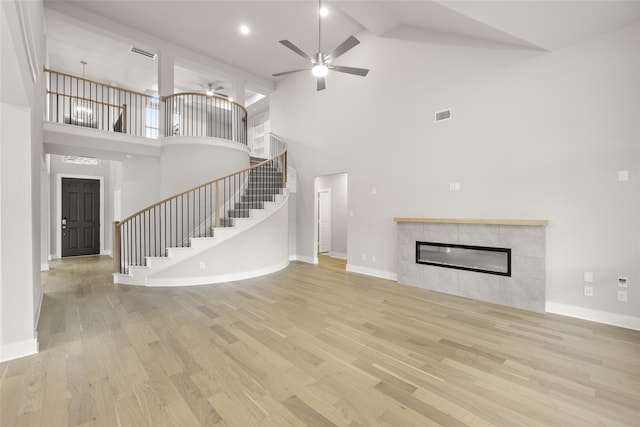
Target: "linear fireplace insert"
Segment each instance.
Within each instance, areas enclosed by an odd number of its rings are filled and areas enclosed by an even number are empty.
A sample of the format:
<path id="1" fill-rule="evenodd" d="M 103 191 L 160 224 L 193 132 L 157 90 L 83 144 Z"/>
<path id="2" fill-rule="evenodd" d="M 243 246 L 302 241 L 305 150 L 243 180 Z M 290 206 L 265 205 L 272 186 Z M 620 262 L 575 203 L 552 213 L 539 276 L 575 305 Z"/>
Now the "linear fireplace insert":
<path id="1" fill-rule="evenodd" d="M 511 276 L 511 248 L 506 248 L 490 247 L 463 245 L 446 243 L 426 242 L 416 241 L 416 263 L 485 273 L 506 276 Z"/>

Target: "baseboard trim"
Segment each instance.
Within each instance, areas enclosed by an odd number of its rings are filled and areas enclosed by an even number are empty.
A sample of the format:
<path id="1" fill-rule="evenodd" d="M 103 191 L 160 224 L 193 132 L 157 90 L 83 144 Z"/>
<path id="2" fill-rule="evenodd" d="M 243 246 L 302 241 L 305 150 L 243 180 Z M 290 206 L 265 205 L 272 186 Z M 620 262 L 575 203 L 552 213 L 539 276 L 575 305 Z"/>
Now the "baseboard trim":
<path id="1" fill-rule="evenodd" d="M 164 278 L 146 277 L 145 286 L 152 287 L 179 286 L 186 286 L 203 285 L 230 282 L 249 279 L 262 276 L 276 272 L 286 268 L 289 264 L 288 260 L 284 262 L 258 269 L 244 272 L 217 275 L 213 276 L 192 277 L 184 278 Z"/>
<path id="2" fill-rule="evenodd" d="M 314 258 L 300 255 L 293 255 L 289 257 L 290 262 L 291 261 L 299 261 L 312 264 L 318 264 L 318 259 L 319 258 L 315 257 Z"/>
<path id="3" fill-rule="evenodd" d="M 332 258 L 337 258 L 346 260 L 347 259 L 347 255 L 346 253 L 334 252 L 329 252 L 329 256 L 334 257 Z"/>
<path id="4" fill-rule="evenodd" d="M 351 264 L 347 264 L 346 269 L 348 272 L 352 272 L 371 276 L 390 280 L 397 281 L 397 273 L 380 270 L 368 268 Z"/>
<path id="5" fill-rule="evenodd" d="M 636 330 L 640 330 L 640 318 L 597 310 L 559 303 L 546 301 L 546 312 L 600 323 Z"/>
<path id="6" fill-rule="evenodd" d="M 50 269 L 49 263 L 43 263 L 42 265 L 41 263 L 40 270 L 42 272 L 49 271 Z"/>
<path id="7" fill-rule="evenodd" d="M 0 362 L 4 362 L 27 356 L 37 354 L 39 349 L 38 342 L 36 338 L 4 345 L 0 349 Z"/>

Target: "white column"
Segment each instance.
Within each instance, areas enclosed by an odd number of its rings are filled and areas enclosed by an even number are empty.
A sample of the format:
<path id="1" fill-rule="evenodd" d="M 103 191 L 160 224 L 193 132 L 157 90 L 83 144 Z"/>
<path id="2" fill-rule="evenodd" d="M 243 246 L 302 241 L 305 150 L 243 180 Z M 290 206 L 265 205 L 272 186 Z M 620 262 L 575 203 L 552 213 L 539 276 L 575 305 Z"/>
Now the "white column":
<path id="1" fill-rule="evenodd" d="M 243 107 L 245 104 L 245 92 L 246 80 L 242 78 L 235 78 L 233 82 L 233 87 L 231 92 L 231 96 L 234 101 L 235 102 Z M 241 118 L 233 114 L 232 129 L 232 139 L 237 141 L 237 131 L 239 124 L 238 122 Z"/>
<path id="2" fill-rule="evenodd" d="M 165 127 L 167 122 L 165 116 L 165 104 L 162 100 L 162 97 L 170 95 L 174 93 L 174 71 L 175 57 L 171 52 L 161 51 L 158 56 L 158 92 L 160 97 L 159 114 L 159 131 L 160 137 L 165 136 Z"/>

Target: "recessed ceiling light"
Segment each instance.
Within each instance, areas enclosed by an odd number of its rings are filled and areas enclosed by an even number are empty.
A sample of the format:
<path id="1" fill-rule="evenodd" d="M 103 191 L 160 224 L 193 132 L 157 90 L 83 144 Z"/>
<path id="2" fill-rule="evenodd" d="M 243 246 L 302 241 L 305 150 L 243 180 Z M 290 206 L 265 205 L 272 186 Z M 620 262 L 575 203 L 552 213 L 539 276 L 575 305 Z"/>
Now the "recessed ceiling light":
<path id="1" fill-rule="evenodd" d="M 245 35 L 249 34 L 250 30 L 248 26 L 246 25 L 241 25 L 239 29 L 241 33 Z"/>
<path id="2" fill-rule="evenodd" d="M 323 6 L 324 7 L 321 7 L 319 11 L 320 15 L 320 16 L 324 17 L 328 16 L 329 12 L 328 8 Z"/>

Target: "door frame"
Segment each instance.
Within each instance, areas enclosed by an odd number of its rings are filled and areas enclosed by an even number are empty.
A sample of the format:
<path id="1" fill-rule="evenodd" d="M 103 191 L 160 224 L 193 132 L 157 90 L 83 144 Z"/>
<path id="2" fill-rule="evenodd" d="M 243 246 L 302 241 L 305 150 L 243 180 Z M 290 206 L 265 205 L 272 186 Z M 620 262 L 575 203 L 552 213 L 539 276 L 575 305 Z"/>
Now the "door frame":
<path id="1" fill-rule="evenodd" d="M 100 228 L 99 232 L 100 240 L 99 251 L 100 255 L 111 255 L 111 251 L 104 251 L 104 237 L 105 233 L 104 226 L 104 200 L 105 196 L 104 191 L 104 176 L 100 176 L 80 175 L 64 173 L 58 173 L 56 176 L 56 189 L 57 193 L 56 208 L 56 239 L 57 243 L 56 252 L 56 258 L 62 258 L 62 232 L 61 228 L 62 214 L 62 178 L 99 180 L 100 184 Z"/>
<path id="2" fill-rule="evenodd" d="M 316 192 L 316 233 L 317 237 L 316 246 L 316 251 L 315 255 L 322 253 L 319 251 L 320 241 L 320 194 L 325 193 L 329 195 L 329 204 L 331 208 L 331 188 L 327 188 L 325 189 L 318 189 Z M 332 252 L 331 247 L 331 235 L 329 238 L 329 251 L 326 253 L 329 254 Z M 332 218 L 332 214 L 330 209 L 329 214 L 329 223 L 331 226 Z"/>

